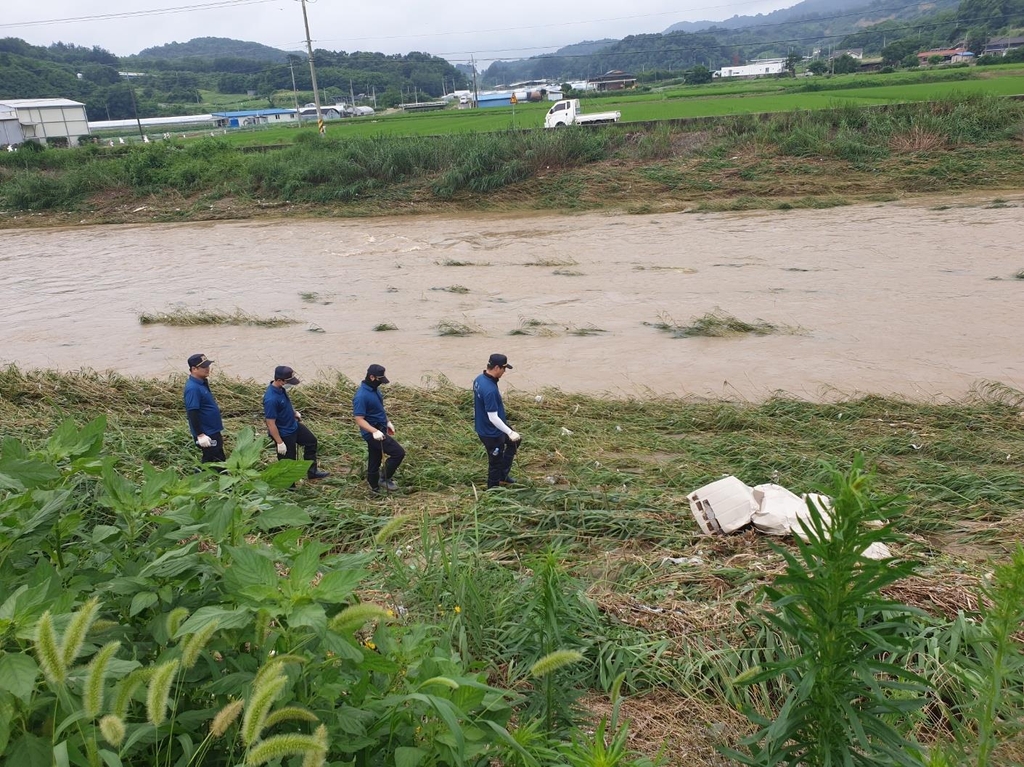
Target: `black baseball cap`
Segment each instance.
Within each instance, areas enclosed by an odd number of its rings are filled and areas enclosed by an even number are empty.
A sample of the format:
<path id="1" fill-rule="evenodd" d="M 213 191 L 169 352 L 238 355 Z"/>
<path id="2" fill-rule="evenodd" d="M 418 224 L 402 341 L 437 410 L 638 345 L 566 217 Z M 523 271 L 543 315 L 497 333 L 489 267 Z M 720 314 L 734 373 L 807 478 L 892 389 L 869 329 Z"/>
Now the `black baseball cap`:
<path id="1" fill-rule="evenodd" d="M 498 366 L 509 369 L 513 369 L 512 365 L 508 363 L 507 355 L 495 353 L 490 355 L 487 365 L 488 368 L 492 368 Z"/>
<path id="2" fill-rule="evenodd" d="M 213 362 L 213 360 L 208 359 L 205 354 L 200 353 L 191 355 L 188 359 L 187 363 L 190 369 L 197 367 L 208 368 Z"/>
<path id="3" fill-rule="evenodd" d="M 367 370 L 367 376 L 373 376 L 378 379 L 381 383 L 385 384 L 389 383 L 389 379 L 385 375 L 385 367 L 379 364 L 371 364 Z"/>
<path id="4" fill-rule="evenodd" d="M 288 366 L 279 366 L 275 368 L 274 376 L 274 380 L 280 380 L 285 383 L 295 385 L 300 383 L 300 380 L 296 377 L 292 368 Z"/>

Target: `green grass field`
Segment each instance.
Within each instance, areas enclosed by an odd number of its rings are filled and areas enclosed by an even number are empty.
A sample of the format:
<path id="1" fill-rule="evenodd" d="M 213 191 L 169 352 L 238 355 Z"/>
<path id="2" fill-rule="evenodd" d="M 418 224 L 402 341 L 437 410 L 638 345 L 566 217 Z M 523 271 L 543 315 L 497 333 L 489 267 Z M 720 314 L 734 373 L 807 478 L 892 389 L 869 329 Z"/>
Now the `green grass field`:
<path id="1" fill-rule="evenodd" d="M 586 112 L 621 110 L 623 123 L 801 110 L 818 110 L 849 103 L 866 106 L 940 99 L 956 95 L 983 95 L 1010 96 L 1024 94 L 1024 70 L 1017 65 L 982 71 L 964 69 L 839 76 L 823 81 L 817 78 L 771 79 L 678 87 L 647 93 L 587 99 L 583 102 Z M 506 107 L 495 107 L 477 110 L 449 110 L 417 114 L 381 114 L 373 117 L 329 122 L 326 130 L 330 136 L 352 138 L 379 135 L 419 136 L 540 128 L 550 103 L 535 103 Z M 313 130 L 312 126 L 293 127 L 257 129 L 227 133 L 226 139 L 240 145 L 267 145 L 292 143 L 301 130 Z M 826 84 L 831 87 L 821 90 L 808 90 Z"/>

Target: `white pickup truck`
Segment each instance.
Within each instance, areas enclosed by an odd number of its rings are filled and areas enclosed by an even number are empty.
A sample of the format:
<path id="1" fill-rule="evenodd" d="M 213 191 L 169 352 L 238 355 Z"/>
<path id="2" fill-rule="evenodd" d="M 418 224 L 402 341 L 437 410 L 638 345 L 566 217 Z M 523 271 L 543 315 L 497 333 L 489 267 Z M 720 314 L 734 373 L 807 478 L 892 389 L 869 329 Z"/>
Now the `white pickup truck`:
<path id="1" fill-rule="evenodd" d="M 576 124 L 592 124 L 611 123 L 619 121 L 621 115 L 619 111 L 588 114 L 583 114 L 578 99 L 565 99 L 555 103 L 549 110 L 545 118 L 545 128 L 553 128 Z"/>

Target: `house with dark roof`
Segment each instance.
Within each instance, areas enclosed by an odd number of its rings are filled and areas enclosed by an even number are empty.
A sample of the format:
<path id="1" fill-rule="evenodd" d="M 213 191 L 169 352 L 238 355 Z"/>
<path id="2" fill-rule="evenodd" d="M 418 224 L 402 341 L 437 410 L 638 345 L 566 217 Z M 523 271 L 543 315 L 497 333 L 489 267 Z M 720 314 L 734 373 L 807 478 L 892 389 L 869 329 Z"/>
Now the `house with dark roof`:
<path id="1" fill-rule="evenodd" d="M 619 70 L 611 70 L 603 75 L 590 78 L 589 83 L 593 85 L 597 91 L 620 90 L 636 87 L 637 77 Z"/>
<path id="2" fill-rule="evenodd" d="M 1003 56 L 1009 51 L 1024 47 L 1024 36 L 1002 36 L 990 38 L 987 42 L 983 51 L 983 55 L 994 55 Z"/>

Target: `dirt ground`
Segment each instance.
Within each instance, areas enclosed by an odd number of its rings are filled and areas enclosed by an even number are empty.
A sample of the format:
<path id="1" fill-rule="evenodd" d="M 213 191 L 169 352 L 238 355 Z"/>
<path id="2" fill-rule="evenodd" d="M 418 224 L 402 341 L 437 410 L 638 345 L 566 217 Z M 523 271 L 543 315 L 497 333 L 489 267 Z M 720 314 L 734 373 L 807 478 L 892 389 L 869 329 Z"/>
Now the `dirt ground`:
<path id="1" fill-rule="evenodd" d="M 185 357 L 200 350 L 216 360 L 219 372 L 263 380 L 277 364 L 290 364 L 304 375 L 361 378 L 369 362 L 384 363 L 391 379 L 412 386 L 447 378 L 458 384 L 469 382 L 492 351 L 504 352 L 515 367 L 502 384 L 529 391 L 550 387 L 627 397 L 651 393 L 760 400 L 779 390 L 809 400 L 876 392 L 926 400 L 962 397 L 982 380 L 1024 387 L 1024 361 L 1015 353 L 1024 285 L 1022 198 L 934 199 L 820 210 L 732 213 L 459 215 L 348 219 L 275 218 L 229 222 L 7 229 L 0 259 L 0 299 L 8 309 L 0 319 L 0 362 L 31 368 L 114 370 L 151 377 L 185 372 Z M 285 327 L 141 325 L 140 314 L 184 310 L 295 319 Z M 769 335 L 675 338 L 657 326 L 684 326 L 713 311 L 775 326 Z"/>

